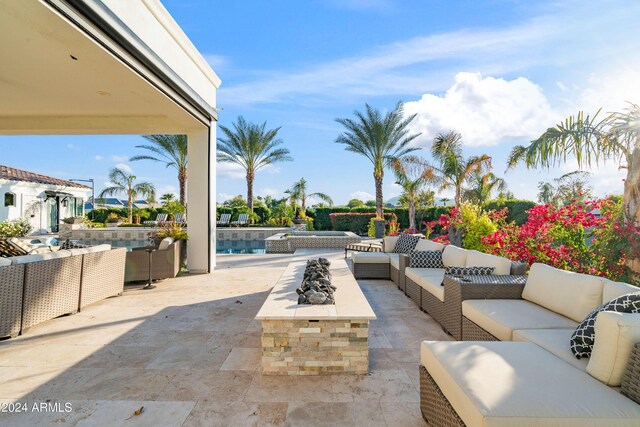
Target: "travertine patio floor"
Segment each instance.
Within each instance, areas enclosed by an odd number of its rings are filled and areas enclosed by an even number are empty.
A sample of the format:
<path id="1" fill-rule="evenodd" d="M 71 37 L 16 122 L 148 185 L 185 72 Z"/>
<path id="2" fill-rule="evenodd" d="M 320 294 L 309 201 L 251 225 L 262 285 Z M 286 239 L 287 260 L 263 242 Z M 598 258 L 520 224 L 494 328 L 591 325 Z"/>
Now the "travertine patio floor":
<path id="1" fill-rule="evenodd" d="M 249 255 L 245 256 L 218 256 L 218 268 L 212 274 L 186 276 L 161 282 L 154 291 L 129 290 L 122 296 L 97 303 L 77 314 L 52 320 L 16 339 L 0 342 L 0 403 L 19 402 L 27 404 L 28 413 L 0 413 L 0 425 L 57 425 L 226 426 L 279 425 L 302 426 L 328 425 L 353 426 L 424 426 L 419 409 L 419 343 L 426 339 L 450 339 L 430 317 L 422 312 L 389 281 L 379 280 L 358 281 L 378 318 L 370 326 L 370 374 L 365 376 L 285 377 L 264 376 L 260 374 L 260 323 L 253 319 L 267 294 L 291 259 L 291 255 Z M 33 412 L 33 404 L 47 403 L 71 404 L 71 411 Z M 142 405 L 145 409 L 141 415 L 128 418 Z"/>

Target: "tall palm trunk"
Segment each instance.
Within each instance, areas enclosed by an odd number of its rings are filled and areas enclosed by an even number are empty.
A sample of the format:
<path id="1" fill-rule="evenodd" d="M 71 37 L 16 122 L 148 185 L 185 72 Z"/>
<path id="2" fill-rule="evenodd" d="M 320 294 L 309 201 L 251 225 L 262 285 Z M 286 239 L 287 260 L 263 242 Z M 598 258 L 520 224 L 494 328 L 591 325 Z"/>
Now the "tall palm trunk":
<path id="1" fill-rule="evenodd" d="M 248 207 L 250 212 L 253 212 L 253 188 L 254 176 L 254 172 L 250 170 L 248 170 L 246 174 L 247 188 L 247 201 Z"/>
<path id="2" fill-rule="evenodd" d="M 459 208 L 461 203 L 461 183 L 457 183 L 455 187 L 455 192 L 454 203 L 456 208 Z"/>
<path id="3" fill-rule="evenodd" d="M 178 174 L 179 187 L 180 197 L 180 202 L 185 209 L 186 209 L 186 193 L 187 173 L 187 169 L 185 168 L 180 168 Z"/>
<path id="4" fill-rule="evenodd" d="M 383 191 L 382 189 L 384 173 L 383 171 L 374 171 L 375 188 L 376 204 L 376 215 L 380 218 L 384 218 L 383 205 Z"/>
<path id="5" fill-rule="evenodd" d="M 416 213 L 415 202 L 415 198 L 411 197 L 409 201 L 408 216 L 409 214 L 409 228 L 410 230 L 414 230 L 416 229 L 415 220 Z"/>
<path id="6" fill-rule="evenodd" d="M 133 223 L 133 215 L 132 211 L 133 207 L 133 196 L 132 192 L 129 192 L 128 195 L 128 221 L 129 223 Z"/>
<path id="7" fill-rule="evenodd" d="M 640 225 L 640 143 L 637 143 L 628 160 L 627 169 L 627 175 L 624 185 L 623 206 L 624 216 L 626 221 Z M 636 258 L 627 260 L 627 266 L 634 272 L 636 279 L 640 279 L 640 259 Z"/>

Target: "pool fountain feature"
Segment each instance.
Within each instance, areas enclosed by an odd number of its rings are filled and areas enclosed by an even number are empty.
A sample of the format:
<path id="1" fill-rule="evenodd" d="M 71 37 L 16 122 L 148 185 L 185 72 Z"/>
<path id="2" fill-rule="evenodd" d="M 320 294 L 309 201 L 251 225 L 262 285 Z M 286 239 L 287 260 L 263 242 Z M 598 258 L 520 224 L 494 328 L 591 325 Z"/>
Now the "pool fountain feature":
<path id="1" fill-rule="evenodd" d="M 304 232 L 279 233 L 265 239 L 265 245 L 266 253 L 293 253 L 298 249 L 343 249 L 348 245 L 361 242 L 361 238 L 354 233 L 342 231 L 311 231 Z"/>

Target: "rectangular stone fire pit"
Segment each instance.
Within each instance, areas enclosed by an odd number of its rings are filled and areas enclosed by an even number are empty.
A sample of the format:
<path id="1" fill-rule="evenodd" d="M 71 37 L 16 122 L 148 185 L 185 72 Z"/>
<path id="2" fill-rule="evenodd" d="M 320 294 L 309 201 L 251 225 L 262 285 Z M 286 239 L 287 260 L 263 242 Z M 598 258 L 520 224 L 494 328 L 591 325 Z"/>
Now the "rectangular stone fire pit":
<path id="1" fill-rule="evenodd" d="M 368 337 L 369 321 L 377 318 L 344 260 L 331 260 L 332 284 L 336 286 L 334 305 L 298 305 L 298 296 L 295 290 L 301 283 L 307 259 L 290 263 L 280 279 L 272 290 L 256 317 L 262 324 L 262 373 L 266 375 L 326 375 L 342 373 L 347 374 L 366 374 L 368 370 Z"/>

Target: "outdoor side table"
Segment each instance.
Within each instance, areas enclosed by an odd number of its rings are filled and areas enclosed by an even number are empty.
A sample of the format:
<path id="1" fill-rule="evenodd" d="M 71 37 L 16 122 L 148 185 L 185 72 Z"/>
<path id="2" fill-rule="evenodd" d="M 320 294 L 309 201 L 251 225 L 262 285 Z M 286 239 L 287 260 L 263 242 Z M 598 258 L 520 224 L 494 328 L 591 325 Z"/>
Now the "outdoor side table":
<path id="1" fill-rule="evenodd" d="M 444 279 L 444 309 L 443 328 L 457 340 L 461 340 L 462 336 L 462 301 L 474 299 L 520 299 L 527 279 L 527 275 L 470 275 L 459 277 L 446 275 Z"/>

